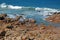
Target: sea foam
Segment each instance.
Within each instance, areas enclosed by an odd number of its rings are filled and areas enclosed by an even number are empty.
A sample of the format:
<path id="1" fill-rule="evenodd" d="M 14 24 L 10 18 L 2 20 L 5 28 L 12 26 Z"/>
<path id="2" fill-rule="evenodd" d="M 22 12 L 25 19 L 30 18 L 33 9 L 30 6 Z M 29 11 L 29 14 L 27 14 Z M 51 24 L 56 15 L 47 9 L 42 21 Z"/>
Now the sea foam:
<path id="1" fill-rule="evenodd" d="M 34 16 L 34 15 L 43 15 L 43 16 L 46 16 L 46 15 L 52 15 L 54 12 L 60 12 L 60 9 L 53 9 L 53 8 L 40 8 L 40 7 L 25 7 L 25 6 L 13 6 L 13 5 L 8 5 L 5 3 L 0 4 L 0 7 L 1 9 L 4 9 L 5 11 L 2 10 L 2 12 L 6 12 L 7 13 L 7 10 L 8 10 L 8 12 L 15 12 L 17 15 L 18 13 L 16 13 L 16 12 L 18 12 L 23 14 L 30 15 L 30 16 Z M 4 8 L 6 8 L 7 10 L 5 10 Z M 22 10 L 22 12 L 20 12 Z M 13 9 L 15 9 L 13 10 Z M 23 10 L 22 10 L 23 9 Z M 12 10 L 12 11 L 11 10 Z M 14 10 L 15 10 L 15 11 Z M 0 12 L 1 12 L 1 11 Z"/>

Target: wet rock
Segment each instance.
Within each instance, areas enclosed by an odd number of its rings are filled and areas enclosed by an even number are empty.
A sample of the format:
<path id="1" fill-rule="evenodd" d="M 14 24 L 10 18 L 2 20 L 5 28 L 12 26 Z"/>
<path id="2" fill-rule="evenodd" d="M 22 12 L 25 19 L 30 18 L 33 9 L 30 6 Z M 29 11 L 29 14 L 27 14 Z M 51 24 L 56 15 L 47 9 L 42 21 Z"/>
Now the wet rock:
<path id="1" fill-rule="evenodd" d="M 4 20 L 7 15 L 8 14 L 0 14 L 0 20 Z"/>
<path id="2" fill-rule="evenodd" d="M 56 12 L 52 14 L 57 14 L 57 12 Z"/>
<path id="3" fill-rule="evenodd" d="M 4 20 L 4 17 L 0 16 L 0 20 Z"/>
<path id="4" fill-rule="evenodd" d="M 56 13 L 52 13 L 55 14 L 60 14 L 60 12 L 54 12 Z"/>
<path id="5" fill-rule="evenodd" d="M 60 12 L 56 13 L 59 14 L 60 14 Z"/>
<path id="6" fill-rule="evenodd" d="M 7 15 L 8 14 L 0 14 L 0 20 L 4 20 Z"/>
<path id="7" fill-rule="evenodd" d="M 5 17 L 8 15 L 6 14 L 0 14 L 0 16 Z"/>
<path id="8" fill-rule="evenodd" d="M 3 17 L 6 17 L 8 15 L 6 14 L 2 14 Z"/>

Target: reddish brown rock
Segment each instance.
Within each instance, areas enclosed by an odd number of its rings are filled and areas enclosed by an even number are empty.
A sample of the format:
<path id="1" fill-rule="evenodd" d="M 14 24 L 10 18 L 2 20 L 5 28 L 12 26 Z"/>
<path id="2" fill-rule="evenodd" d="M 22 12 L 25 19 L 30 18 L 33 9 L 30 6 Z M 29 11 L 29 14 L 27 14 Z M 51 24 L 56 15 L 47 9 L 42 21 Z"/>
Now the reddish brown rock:
<path id="1" fill-rule="evenodd" d="M 0 20 L 0 40 L 59 40 L 60 39 L 60 28 L 55 27 L 50 25 L 50 26 L 46 26 L 45 24 L 38 24 L 38 25 L 36 24 L 34 19 L 26 19 L 26 20 L 24 20 L 23 22 L 26 22 L 23 25 L 21 24 L 22 22 L 21 21 L 19 21 L 20 19 L 19 17 L 17 17 L 17 20 L 15 20 L 14 18 L 7 18 L 6 16 L 4 20 Z M 57 21 L 59 22 L 59 18 L 56 18 L 59 17 L 60 15 L 57 14 L 56 15 L 54 14 L 54 16 L 52 17 L 52 16 L 50 18 L 48 18 L 49 20 L 53 20 L 53 17 L 55 19 L 54 22 Z M 13 20 L 12 22 L 11 20 Z M 5 21 L 5 20 L 7 20 Z M 57 20 L 56 20 L 57 19 Z M 6 22 L 7 21 L 7 22 Z M 53 21 L 52 22 L 53 22 Z"/>
<path id="2" fill-rule="evenodd" d="M 48 21 L 56 23 L 60 23 L 60 11 L 59 13 L 55 13 L 47 18 L 45 19 Z"/>

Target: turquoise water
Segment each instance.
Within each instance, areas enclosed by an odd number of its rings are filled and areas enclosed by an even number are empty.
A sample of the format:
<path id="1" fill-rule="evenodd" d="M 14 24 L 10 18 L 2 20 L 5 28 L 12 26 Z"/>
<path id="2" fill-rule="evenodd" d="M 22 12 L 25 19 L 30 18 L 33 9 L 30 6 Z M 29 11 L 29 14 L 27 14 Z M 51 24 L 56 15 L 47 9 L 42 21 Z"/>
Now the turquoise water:
<path id="1" fill-rule="evenodd" d="M 13 18 L 17 15 L 21 15 L 24 16 L 26 18 L 31 18 L 35 19 L 37 24 L 39 24 L 43 23 L 47 25 L 51 25 L 58 26 L 59 28 L 60 24 L 60 23 L 52 23 L 45 20 L 45 18 L 49 17 L 47 16 L 49 12 L 50 14 L 50 10 L 51 11 L 53 12 L 53 8 L 52 11 L 51 9 L 47 10 L 49 8 L 42 10 L 43 9 L 39 10 L 35 10 L 35 8 L 28 8 L 16 9 L 12 9 L 4 8 L 0 8 L 0 12 L 1 14 L 4 13 L 8 14 L 9 17 Z M 55 10 L 54 9 L 54 11 L 55 11 Z M 57 9 L 57 11 L 58 11 L 58 10 Z M 22 15 L 22 14 L 23 14 L 24 15 Z"/>

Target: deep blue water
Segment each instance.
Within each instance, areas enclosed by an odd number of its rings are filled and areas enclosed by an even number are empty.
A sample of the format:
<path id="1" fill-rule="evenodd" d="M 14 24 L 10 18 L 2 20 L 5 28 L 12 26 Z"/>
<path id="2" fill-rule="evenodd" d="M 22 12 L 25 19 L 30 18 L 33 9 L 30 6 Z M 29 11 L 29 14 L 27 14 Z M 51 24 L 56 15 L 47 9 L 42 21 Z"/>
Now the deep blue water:
<path id="1" fill-rule="evenodd" d="M 56 8 L 60 9 L 60 0 L 0 0 L 0 4 L 3 3 L 9 4 L 12 5 L 22 6 L 26 6 L 37 7 L 45 7 L 52 8 Z"/>

